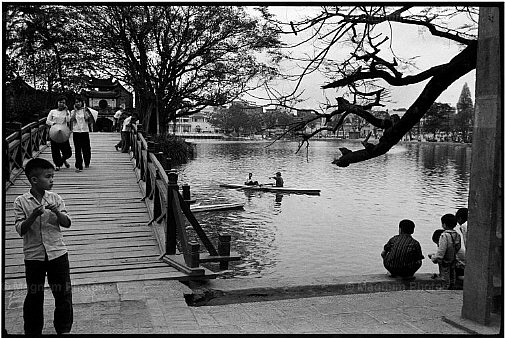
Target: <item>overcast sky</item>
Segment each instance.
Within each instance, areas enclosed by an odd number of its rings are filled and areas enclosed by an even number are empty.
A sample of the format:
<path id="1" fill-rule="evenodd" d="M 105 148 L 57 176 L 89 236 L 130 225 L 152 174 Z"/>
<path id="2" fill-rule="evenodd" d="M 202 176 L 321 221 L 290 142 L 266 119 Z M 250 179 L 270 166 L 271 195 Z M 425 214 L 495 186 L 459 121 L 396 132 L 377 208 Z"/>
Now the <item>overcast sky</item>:
<path id="1" fill-rule="evenodd" d="M 393 44 L 393 49 L 397 55 L 405 57 L 410 56 L 419 56 L 416 66 L 421 70 L 447 62 L 460 51 L 461 46 L 447 40 L 431 36 L 428 31 L 407 25 L 402 25 L 401 30 L 396 30 L 392 40 Z M 317 108 L 320 102 L 326 102 L 325 95 L 334 98 L 336 94 L 335 90 L 331 89 L 323 91 L 320 87 L 326 82 L 322 75 L 316 76 L 315 75 L 304 81 L 302 88 L 305 92 L 303 96 L 307 101 L 298 105 L 299 108 Z M 408 108 L 418 96 L 428 81 L 419 84 L 402 87 L 395 87 L 391 89 L 391 102 L 387 103 L 385 108 L 391 109 L 402 108 Z M 465 81 L 468 85 L 474 101 L 475 75 L 475 70 L 453 83 L 436 101 L 456 106 Z M 269 11 L 276 15 L 279 20 L 289 22 L 298 16 L 307 14 L 312 10 L 318 10 L 318 6 L 308 7 L 299 7 L 291 6 L 287 7 L 271 6 Z M 289 87 L 289 84 L 283 83 L 278 85 L 278 88 Z"/>

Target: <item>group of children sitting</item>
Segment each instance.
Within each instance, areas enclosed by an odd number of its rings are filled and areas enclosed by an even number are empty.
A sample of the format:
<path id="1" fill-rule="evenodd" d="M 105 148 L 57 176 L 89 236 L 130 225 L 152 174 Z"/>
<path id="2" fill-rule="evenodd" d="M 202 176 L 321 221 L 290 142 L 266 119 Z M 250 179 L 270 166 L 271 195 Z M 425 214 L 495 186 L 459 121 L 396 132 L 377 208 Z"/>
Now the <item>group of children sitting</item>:
<path id="1" fill-rule="evenodd" d="M 428 258 L 439 267 L 439 275 L 435 274 L 431 277 L 443 279 L 444 285 L 447 289 L 454 289 L 456 286 L 456 279 L 463 280 L 464 275 L 467 234 L 468 208 L 460 208 L 455 215 L 453 214 L 446 214 L 441 217 L 441 221 L 442 229 L 436 229 L 431 238 L 437 246 L 437 250 L 434 254 L 429 254 Z M 384 249 L 381 254 L 384 266 L 390 273 L 392 277 L 413 278 L 414 273 L 421 267 L 423 256 L 419 242 L 412 237 L 415 227 L 414 222 L 406 219 L 400 222 L 399 227 L 399 235 L 394 236 L 384 245 Z"/>

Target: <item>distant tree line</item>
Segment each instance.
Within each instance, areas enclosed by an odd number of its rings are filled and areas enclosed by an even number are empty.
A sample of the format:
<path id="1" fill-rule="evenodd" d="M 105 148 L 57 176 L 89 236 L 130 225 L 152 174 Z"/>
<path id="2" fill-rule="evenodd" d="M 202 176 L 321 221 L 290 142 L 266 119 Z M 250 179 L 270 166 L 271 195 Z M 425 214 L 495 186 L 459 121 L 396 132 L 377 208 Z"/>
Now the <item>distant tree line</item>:
<path id="1" fill-rule="evenodd" d="M 307 113 L 297 116 L 280 109 L 264 110 L 235 102 L 228 108 L 221 108 L 214 112 L 208 122 L 227 133 L 244 134 L 248 135 L 263 132 L 268 129 L 281 128 L 288 130 L 290 126 L 297 124 L 302 119 L 311 119 L 314 114 Z M 421 121 L 410 131 L 410 137 L 413 138 L 412 134 L 421 135 L 431 134 L 435 138 L 439 135 L 449 136 L 454 141 L 471 142 L 471 134 L 473 123 L 474 106 L 468 86 L 465 82 L 456 107 L 452 107 L 449 103 L 434 102 Z M 344 122 L 336 131 L 347 128 L 351 131 L 360 131 L 371 124 L 361 117 L 356 115 L 345 116 Z M 386 111 L 370 111 L 376 118 L 385 119 L 396 119 Z M 315 122 L 310 122 L 306 127 L 312 130 L 318 126 Z M 378 128 L 373 127 L 373 133 L 376 137 Z"/>
<path id="2" fill-rule="evenodd" d="M 440 135 L 448 136 L 452 141 L 471 142 L 471 136 L 473 125 L 474 106 L 468 85 L 465 83 L 463 87 L 456 108 L 447 103 L 434 102 L 419 123 L 412 128 L 409 133 L 411 139 L 414 138 L 413 133 L 418 137 L 422 135 L 432 135 L 432 139 L 436 138 Z M 341 126 L 347 126 L 354 131 L 360 131 L 366 126 L 370 125 L 364 118 L 357 116 L 347 116 Z M 372 111 L 371 114 L 378 118 L 394 120 L 398 118 L 385 111 Z"/>
<path id="3" fill-rule="evenodd" d="M 294 119 L 293 115 L 280 109 L 264 110 L 260 107 L 254 107 L 238 103 L 234 103 L 228 108 L 222 108 L 215 111 L 210 117 L 209 122 L 215 127 L 220 129 L 226 133 L 241 135 L 249 135 L 259 133 L 268 129 L 283 128 L 291 124 Z"/>

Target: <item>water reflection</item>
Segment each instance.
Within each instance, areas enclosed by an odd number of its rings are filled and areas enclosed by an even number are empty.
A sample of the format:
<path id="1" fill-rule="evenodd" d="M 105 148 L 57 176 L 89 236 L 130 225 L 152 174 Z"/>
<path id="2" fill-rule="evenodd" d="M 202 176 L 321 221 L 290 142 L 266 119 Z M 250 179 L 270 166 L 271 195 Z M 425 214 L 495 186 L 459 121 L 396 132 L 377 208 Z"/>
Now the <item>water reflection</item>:
<path id="1" fill-rule="evenodd" d="M 283 196 L 283 194 L 281 193 L 276 193 L 275 196 L 274 210 L 280 212 L 281 209 L 280 209 Z"/>
<path id="2" fill-rule="evenodd" d="M 267 278 L 293 278 L 303 275 L 307 278 L 372 273 L 385 273 L 379 254 L 387 240 L 398 231 L 398 222 L 404 218 L 412 219 L 416 225 L 414 236 L 421 243 L 425 256 L 436 249 L 431 240 L 431 233 L 440 226 L 440 216 L 448 212 L 455 212 L 457 208 L 467 206 L 471 151 L 469 146 L 433 144 L 401 144 L 396 146 L 385 156 L 342 169 L 330 163 L 338 155 L 338 147 L 344 146 L 352 150 L 361 148 L 360 143 L 340 141 L 322 141 L 312 142 L 307 154 L 296 154 L 297 142 L 278 142 L 267 148 L 265 142 L 198 142 L 196 158 L 180 168 L 180 184 L 190 184 L 193 197 L 203 203 L 244 202 L 244 210 L 239 210 L 197 214 L 199 221 L 215 244 L 219 231 L 232 234 L 232 249 L 242 255 L 243 260 L 232 264 L 234 277 L 245 276 Z M 277 171 L 282 171 L 286 186 L 321 189 L 320 196 L 301 195 L 255 191 L 241 191 L 219 187 L 220 183 L 242 183 L 249 172 L 261 183 L 269 183 L 268 177 Z M 426 259 L 419 272 L 435 272 L 437 267 Z"/>

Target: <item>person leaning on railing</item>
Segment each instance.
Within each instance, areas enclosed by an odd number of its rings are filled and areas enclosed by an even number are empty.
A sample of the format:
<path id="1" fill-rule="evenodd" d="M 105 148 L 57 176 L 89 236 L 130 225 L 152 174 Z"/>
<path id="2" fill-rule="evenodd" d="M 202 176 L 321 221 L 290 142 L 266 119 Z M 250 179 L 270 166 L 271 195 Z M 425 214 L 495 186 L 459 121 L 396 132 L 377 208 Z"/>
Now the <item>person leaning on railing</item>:
<path id="1" fill-rule="evenodd" d="M 55 169 L 56 171 L 60 170 L 61 166 L 64 165 L 67 168 L 71 167 L 67 161 L 72 155 L 72 150 L 70 146 L 69 140 L 63 141 L 65 142 L 58 143 L 51 139 L 51 148 L 52 158 L 55 165 Z M 47 117 L 46 122 L 50 127 L 56 124 L 64 124 L 68 126 L 70 119 L 70 114 L 67 107 L 66 102 L 67 98 L 63 95 L 57 96 L 57 100 L 58 108 L 54 109 L 49 112 Z"/>
<path id="2" fill-rule="evenodd" d="M 129 133 L 131 129 L 131 125 L 136 123 L 138 119 L 138 117 L 137 113 L 133 113 L 132 115 L 126 118 L 123 122 L 121 133 L 121 140 L 115 145 L 115 149 L 118 151 L 120 147 L 122 153 L 126 153 L 129 151 L 130 145 L 130 140 L 128 136 Z"/>

